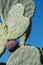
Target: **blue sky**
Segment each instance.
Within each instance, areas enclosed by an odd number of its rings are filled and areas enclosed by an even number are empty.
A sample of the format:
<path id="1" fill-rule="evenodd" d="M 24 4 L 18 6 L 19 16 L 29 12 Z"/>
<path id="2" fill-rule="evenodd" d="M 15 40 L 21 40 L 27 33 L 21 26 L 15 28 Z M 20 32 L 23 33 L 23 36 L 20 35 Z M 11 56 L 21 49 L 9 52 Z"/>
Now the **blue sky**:
<path id="1" fill-rule="evenodd" d="M 41 47 L 43 44 L 43 0 L 34 0 L 35 2 L 36 8 L 34 16 L 32 18 L 32 26 L 31 33 L 26 42 L 28 44 L 30 44 L 36 47 Z M 7 49 L 6 51 L 2 56 L 0 59 L 0 62 L 7 62 L 8 56 L 9 58 L 10 53 Z M 1 19 L 0 21 L 1 23 Z M 18 40 L 19 42 L 19 39 Z"/>
<path id="2" fill-rule="evenodd" d="M 37 47 L 41 47 L 41 46 L 43 43 L 43 0 L 35 0 L 36 8 L 35 14 L 32 19 L 32 28 L 30 36 L 27 41 L 27 43 L 29 43 Z"/>

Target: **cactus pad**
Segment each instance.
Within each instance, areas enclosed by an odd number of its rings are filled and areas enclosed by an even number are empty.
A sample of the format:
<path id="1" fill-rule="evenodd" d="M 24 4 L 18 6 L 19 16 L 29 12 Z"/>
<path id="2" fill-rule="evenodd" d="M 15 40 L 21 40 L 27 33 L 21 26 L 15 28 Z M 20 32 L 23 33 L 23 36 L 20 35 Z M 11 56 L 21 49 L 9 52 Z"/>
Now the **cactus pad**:
<path id="1" fill-rule="evenodd" d="M 30 22 L 30 19 L 33 15 L 35 7 L 34 2 L 33 0 L 0 0 L 0 15 L 2 19 L 2 24 L 0 24 L 0 31 L 1 29 L 0 36 L 0 50 L 1 48 L 0 53 L 1 54 L 5 48 L 6 44 L 8 39 L 15 39 L 19 37 L 20 37 L 21 43 L 20 41 L 21 45 L 23 43 L 24 44 L 26 36 L 25 33 L 26 35 L 26 31 L 29 26 Z M 17 5 L 17 3 L 18 3 L 18 4 Z M 6 26 L 7 26 L 7 27 L 6 28 Z"/>
<path id="2" fill-rule="evenodd" d="M 6 18 L 9 11 L 11 7 L 17 3 L 18 3 L 18 0 L 0 0 L 0 15 L 2 19 L 2 22 L 5 23 L 6 23 Z"/>
<path id="3" fill-rule="evenodd" d="M 34 0 L 18 0 L 20 1 L 18 2 L 23 4 L 25 8 L 25 12 L 24 15 L 30 18 L 32 17 L 34 12 L 35 8 Z"/>
<path id="4" fill-rule="evenodd" d="M 40 58 L 40 51 L 36 48 L 32 46 L 24 46 L 19 48 L 13 53 L 12 54 L 11 56 L 10 56 L 6 65 L 41 65 Z"/>
<path id="5" fill-rule="evenodd" d="M 7 21 L 8 33 L 8 39 L 15 39 L 22 35 L 27 29 L 30 23 L 30 19 L 26 17 L 23 16 L 24 12 L 24 6 L 22 4 L 18 3 L 19 4 L 14 5 L 10 10 L 7 17 Z"/>
<path id="6" fill-rule="evenodd" d="M 5 25 L 1 23 L 0 24 L 0 56 L 1 54 L 5 48 L 5 47 L 7 40 L 6 38 L 7 34 L 7 29 Z"/>

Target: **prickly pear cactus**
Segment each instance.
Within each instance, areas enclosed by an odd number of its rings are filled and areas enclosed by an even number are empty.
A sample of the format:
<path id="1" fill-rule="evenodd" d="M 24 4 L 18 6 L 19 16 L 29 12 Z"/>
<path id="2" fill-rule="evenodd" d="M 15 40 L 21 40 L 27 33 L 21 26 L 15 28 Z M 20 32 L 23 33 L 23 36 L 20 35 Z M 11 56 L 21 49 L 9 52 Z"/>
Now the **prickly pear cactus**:
<path id="1" fill-rule="evenodd" d="M 20 4 L 21 3 L 24 5 L 25 9 L 24 15 L 27 17 L 31 18 L 33 15 L 35 8 L 34 0 L 18 0 Z"/>
<path id="2" fill-rule="evenodd" d="M 0 52 L 0 55 L 4 51 L 4 49 L 6 46 L 8 39 L 10 40 L 10 39 L 16 39 L 16 38 L 20 38 L 20 43 L 21 43 L 21 45 L 25 43 L 25 39 L 26 39 L 26 31 L 30 24 L 30 18 L 32 17 L 35 7 L 33 0 L 25 1 L 23 0 L 23 1 L 21 0 L 22 1 L 22 5 L 20 1 L 17 0 L 0 0 L 0 15 L 2 19 L 2 24 L 4 24 L 7 31 L 7 34 L 6 31 L 4 29 L 5 33 L 3 32 L 3 28 L 2 31 L 1 31 L 2 35 L 0 36 L 1 39 L 0 40 L 1 40 L 1 42 L 0 42 L 0 47 L 2 51 Z M 31 9 L 28 11 L 29 12 L 29 14 L 31 14 L 31 15 L 29 15 L 29 17 L 25 16 L 24 13 L 27 14 L 27 9 L 29 9 L 30 8 L 30 5 L 32 6 Z M 29 6 L 29 8 L 28 7 L 24 7 L 28 5 Z M 6 35 L 3 37 L 3 35 Z M 30 5 L 27 4 L 29 3 Z M 24 3 L 26 3 L 24 4 Z M 26 10 L 24 11 L 24 10 Z M 4 38 L 4 37 L 6 37 Z M 2 42 L 2 44 L 1 43 Z M 19 2 L 19 3 L 18 3 Z M 17 3 L 17 4 L 16 3 Z M 33 6 L 32 6 L 33 5 Z M 32 12 L 32 13 L 31 12 Z M 1 28 L 1 27 L 0 27 Z M 2 37 L 1 37 L 2 36 Z M 4 41 L 3 40 L 4 40 Z M 2 41 L 3 41 L 3 42 Z M 3 47 L 4 46 L 4 47 Z"/>
<path id="3" fill-rule="evenodd" d="M 1 52 L 0 51 L 0 55 L 1 53 L 2 52 L 5 47 L 5 45 L 8 39 L 15 39 L 23 34 L 26 30 L 29 25 L 30 19 L 28 19 L 28 18 L 23 16 L 24 8 L 25 7 L 21 4 L 19 3 L 17 4 L 13 7 L 11 9 L 8 14 L 7 23 L 6 25 L 2 23 L 0 23 L 0 31 L 1 29 L 0 36 L 1 34 L 0 39 L 1 43 L 0 41 L 0 46 L 1 50 L 0 50 Z M 13 15 L 13 19 L 12 17 Z M 6 26 L 7 24 L 7 28 Z M 15 21 L 15 22 L 14 23 L 14 21 Z M 4 41 L 3 42 L 3 40 L 4 40 Z M 3 48 L 3 46 L 4 46 L 4 47 Z"/>
<path id="4" fill-rule="evenodd" d="M 7 35 L 7 29 L 5 25 L 1 23 L 0 24 L 0 56 L 1 54 L 5 48 L 7 41 L 6 37 Z"/>
<path id="5" fill-rule="evenodd" d="M 6 23 L 6 18 L 8 13 L 12 6 L 16 4 L 17 2 L 18 4 L 18 0 L 0 0 L 0 15 L 2 19 L 2 22 L 5 23 Z"/>
<path id="6" fill-rule="evenodd" d="M 5 23 L 6 23 L 6 18 L 9 11 L 12 7 L 13 6 L 18 3 L 22 3 L 25 7 L 25 11 L 24 15 L 30 18 L 32 17 L 34 12 L 35 8 L 34 0 L 0 0 L 0 15 L 2 19 L 2 22 Z"/>
<path id="7" fill-rule="evenodd" d="M 23 5 L 19 3 L 17 4 L 13 7 L 11 8 L 8 14 L 7 20 L 8 32 L 8 37 L 9 39 L 13 39 L 17 38 L 23 34 L 26 30 L 28 27 L 30 23 L 30 19 L 24 16 L 23 17 L 24 9 L 24 5 Z"/>
<path id="8" fill-rule="evenodd" d="M 24 46 L 19 48 L 13 53 L 12 54 L 11 56 L 10 56 L 6 65 L 41 65 L 40 58 L 40 51 L 36 48 L 32 46 Z"/>

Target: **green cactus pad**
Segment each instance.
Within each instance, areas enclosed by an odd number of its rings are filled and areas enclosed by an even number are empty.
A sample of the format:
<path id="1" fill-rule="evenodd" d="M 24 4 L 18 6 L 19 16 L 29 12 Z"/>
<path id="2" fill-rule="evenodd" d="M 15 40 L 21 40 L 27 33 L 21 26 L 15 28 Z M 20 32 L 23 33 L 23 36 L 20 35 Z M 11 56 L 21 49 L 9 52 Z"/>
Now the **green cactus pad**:
<path id="1" fill-rule="evenodd" d="M 0 0 L 0 15 L 2 19 L 2 22 L 5 23 L 6 23 L 6 18 L 8 13 L 10 9 L 14 4 L 18 3 L 18 0 Z"/>
<path id="2" fill-rule="evenodd" d="M 2 36 L 0 36 L 0 56 L 2 54 L 5 48 L 7 42 L 6 37 Z"/>
<path id="3" fill-rule="evenodd" d="M 6 35 L 7 37 L 7 29 L 5 25 L 1 23 L 0 24 L 0 56 L 5 48 L 5 46 L 7 42 Z"/>
<path id="4" fill-rule="evenodd" d="M 6 24 L 0 23 L 0 36 L 6 36 L 7 32 L 8 31 L 6 26 L 4 25 Z"/>
<path id="5" fill-rule="evenodd" d="M 22 4 L 18 3 L 19 4 L 14 5 L 10 10 L 7 17 L 7 21 L 8 33 L 8 39 L 15 39 L 22 35 L 27 29 L 30 23 L 30 19 L 26 17 L 23 16 L 24 12 L 24 6 Z"/>
<path id="6" fill-rule="evenodd" d="M 18 0 L 20 1 L 18 2 L 23 4 L 25 8 L 25 12 L 24 15 L 30 18 L 33 16 L 35 8 L 34 0 Z"/>
<path id="7" fill-rule="evenodd" d="M 12 54 L 11 56 L 10 56 L 6 65 L 41 65 L 40 58 L 40 51 L 36 48 L 32 46 L 24 46 L 19 48 L 13 53 Z"/>

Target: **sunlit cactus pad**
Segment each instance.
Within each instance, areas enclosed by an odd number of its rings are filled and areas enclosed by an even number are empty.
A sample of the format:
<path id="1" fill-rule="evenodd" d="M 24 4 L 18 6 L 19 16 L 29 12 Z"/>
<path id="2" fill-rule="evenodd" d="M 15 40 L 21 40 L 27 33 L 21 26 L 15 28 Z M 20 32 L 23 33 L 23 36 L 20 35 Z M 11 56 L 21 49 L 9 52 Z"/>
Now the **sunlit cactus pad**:
<path id="1" fill-rule="evenodd" d="M 10 56 L 6 65 L 41 65 L 40 56 L 40 51 L 36 48 L 32 46 L 24 46 L 19 48 L 13 53 L 12 54 L 11 56 Z"/>
<path id="2" fill-rule="evenodd" d="M 11 7 L 17 3 L 18 3 L 18 0 L 0 0 L 0 15 L 3 21 L 5 22 L 5 20 L 9 11 Z"/>
<path id="3" fill-rule="evenodd" d="M 20 38 L 20 44 L 22 45 L 23 43 L 23 46 L 25 42 L 27 29 L 30 27 L 30 19 L 33 15 L 35 9 L 35 5 L 33 0 L 0 0 L 0 14 L 2 21 L 1 25 L 2 23 L 2 27 L 0 24 L 0 32 L 1 30 L 0 35 L 0 47 L 1 51 L 0 49 L 0 54 L 3 52 L 6 46 L 7 41 L 11 39 L 15 39 Z M 3 28 L 3 26 L 4 26 L 4 27 Z"/>
<path id="4" fill-rule="evenodd" d="M 22 35 L 23 35 L 23 34 L 26 30 L 28 27 L 30 23 L 30 19 L 26 18 L 28 17 L 23 16 L 24 11 L 24 7 L 23 4 L 17 3 L 19 4 L 14 5 L 10 10 L 7 17 L 7 24 L 5 25 L 4 23 L 0 23 L 0 31 L 1 29 L 0 36 L 0 47 L 1 51 L 0 49 L 0 55 L 1 53 L 6 46 L 5 45 L 9 38 L 10 39 L 15 39 Z"/>
<path id="5" fill-rule="evenodd" d="M 27 29 L 30 23 L 30 19 L 29 18 L 24 16 L 23 13 L 24 15 L 24 5 L 19 3 L 15 5 L 10 9 L 10 10 L 7 17 L 7 21 L 8 33 L 8 39 L 14 39 L 20 37 L 22 34 L 23 36 L 23 34 Z"/>
<path id="6" fill-rule="evenodd" d="M 35 5 L 34 0 L 18 0 L 20 1 L 18 2 L 23 4 L 25 8 L 25 12 L 24 15 L 30 18 L 32 17 L 35 9 Z"/>
<path id="7" fill-rule="evenodd" d="M 2 19 L 3 22 L 6 23 L 6 18 L 10 9 L 16 4 L 18 3 L 22 3 L 25 7 L 25 11 L 24 15 L 30 18 L 32 17 L 34 12 L 35 8 L 34 0 L 0 0 L 0 15 Z"/>
<path id="8" fill-rule="evenodd" d="M 0 24 L 0 56 L 5 48 L 5 46 L 7 42 L 6 35 L 7 37 L 7 29 L 5 25 L 1 23 Z"/>

